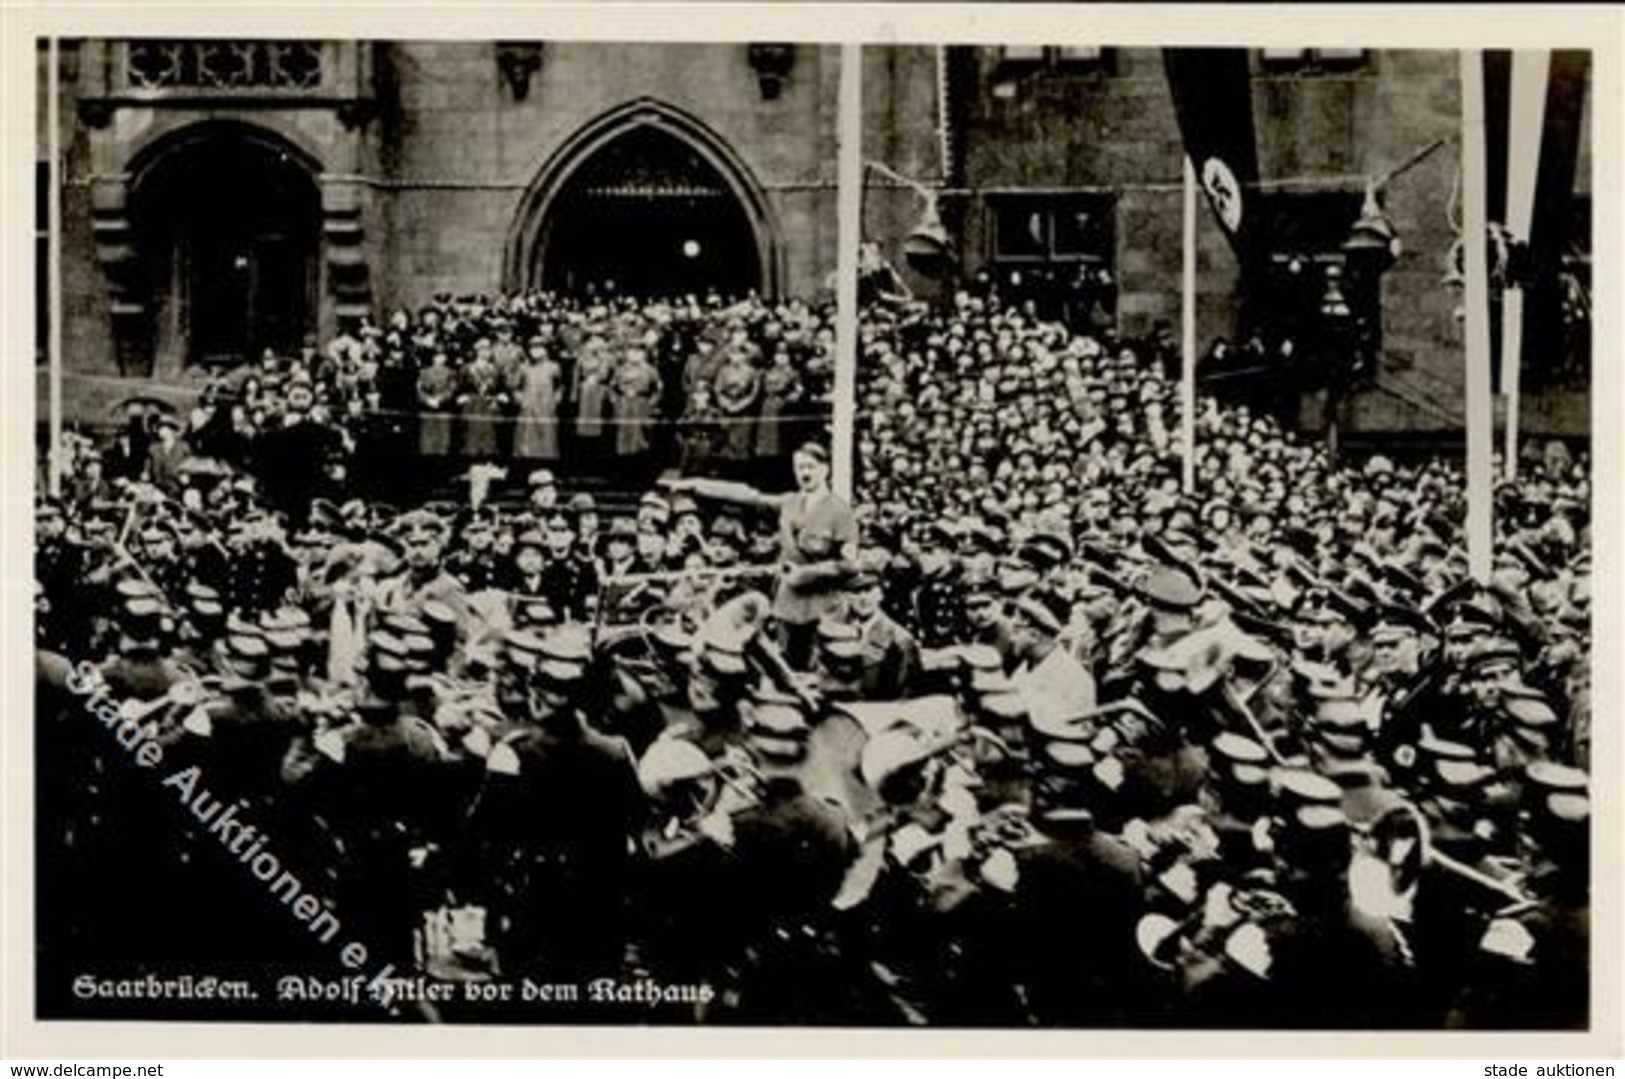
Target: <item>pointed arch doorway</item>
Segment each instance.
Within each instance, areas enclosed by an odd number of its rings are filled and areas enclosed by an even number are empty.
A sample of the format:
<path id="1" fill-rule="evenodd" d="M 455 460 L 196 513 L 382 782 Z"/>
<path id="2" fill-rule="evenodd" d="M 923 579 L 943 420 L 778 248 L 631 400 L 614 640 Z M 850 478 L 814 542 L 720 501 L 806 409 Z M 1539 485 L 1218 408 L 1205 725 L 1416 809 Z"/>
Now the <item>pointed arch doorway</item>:
<path id="1" fill-rule="evenodd" d="M 776 231 L 760 189 L 736 155 L 697 120 L 658 102 L 638 101 L 588 125 L 554 154 L 527 192 L 509 245 L 508 284 L 580 294 L 606 290 L 645 297 L 757 292 L 774 296 L 778 279 Z"/>
<path id="2" fill-rule="evenodd" d="M 131 216 L 152 305 L 151 344 L 157 372 L 171 374 L 191 365 L 226 367 L 252 359 L 263 349 L 293 354 L 314 330 L 318 304 L 321 204 L 315 176 L 320 169 L 278 136 L 247 125 L 200 122 L 150 149 L 137 164 L 130 194 Z"/>

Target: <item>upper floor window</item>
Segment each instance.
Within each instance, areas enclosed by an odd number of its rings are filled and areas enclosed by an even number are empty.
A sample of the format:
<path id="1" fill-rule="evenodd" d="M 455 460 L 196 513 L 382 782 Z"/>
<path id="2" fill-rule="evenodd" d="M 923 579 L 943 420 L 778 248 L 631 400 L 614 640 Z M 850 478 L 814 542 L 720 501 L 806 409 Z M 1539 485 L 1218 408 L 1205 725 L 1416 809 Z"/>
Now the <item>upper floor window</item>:
<path id="1" fill-rule="evenodd" d="M 1334 47 L 1330 48 L 1264 48 L 1259 50 L 1259 57 L 1263 70 L 1268 73 L 1310 73 L 1327 70 L 1345 70 L 1365 66 L 1368 61 L 1368 50 L 1359 48 Z"/>
<path id="2" fill-rule="evenodd" d="M 1109 71 L 1113 60 L 1113 50 L 1097 46 L 1042 46 L 1020 45 L 1002 47 L 999 51 L 1000 68 L 1009 69 L 1036 68 L 1043 67 L 1063 72 Z"/>

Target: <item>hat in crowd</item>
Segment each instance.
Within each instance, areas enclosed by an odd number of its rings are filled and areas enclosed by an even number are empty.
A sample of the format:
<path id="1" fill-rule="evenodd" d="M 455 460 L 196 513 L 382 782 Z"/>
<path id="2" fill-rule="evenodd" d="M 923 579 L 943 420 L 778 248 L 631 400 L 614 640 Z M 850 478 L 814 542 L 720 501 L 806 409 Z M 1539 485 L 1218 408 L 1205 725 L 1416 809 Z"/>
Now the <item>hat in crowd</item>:
<path id="1" fill-rule="evenodd" d="M 529 628 L 509 629 L 503 636 L 503 657 L 509 666 L 519 671 L 534 672 L 540 662 L 544 649 L 543 637 L 540 632 Z"/>
<path id="2" fill-rule="evenodd" d="M 444 540 L 449 530 L 449 523 L 445 520 L 424 508 L 405 513 L 396 521 L 396 530 L 404 542 L 421 542 L 425 540 Z"/>
<path id="3" fill-rule="evenodd" d="M 866 741 L 860 754 L 859 773 L 865 784 L 888 801 L 902 803 L 911 800 L 912 785 L 900 781 L 935 755 L 941 747 L 922 731 L 906 724 L 879 731 Z"/>
<path id="4" fill-rule="evenodd" d="M 597 507 L 593 495 L 586 492 L 581 492 L 572 496 L 567 503 L 567 507 L 571 512 L 580 513 L 595 512 Z"/>
<path id="5" fill-rule="evenodd" d="M 1070 545 L 1061 536 L 1047 532 L 1040 532 L 1029 537 L 1018 548 L 1018 557 L 1034 569 L 1045 571 L 1065 564 L 1071 557 Z"/>
<path id="6" fill-rule="evenodd" d="M 562 625 L 551 630 L 542 637 L 536 673 L 540 679 L 557 686 L 573 685 L 583 680 L 592 656 L 590 633 L 586 627 L 575 625 Z"/>
<path id="7" fill-rule="evenodd" d="M 263 638 L 256 635 L 230 633 L 217 646 L 219 653 L 226 662 L 228 672 L 225 679 L 229 688 L 257 684 L 269 673 L 271 655 L 269 647 Z"/>
<path id="8" fill-rule="evenodd" d="M 639 508 L 639 517 L 647 516 L 662 522 L 668 521 L 672 515 L 672 506 L 663 496 L 651 490 L 640 499 Z"/>
<path id="9" fill-rule="evenodd" d="M 713 636 L 705 639 L 702 644 L 698 642 L 698 657 L 706 672 L 712 677 L 725 682 L 741 682 L 748 676 L 750 668 L 745 655 L 743 642 L 739 640 L 718 638 Z"/>
<path id="10" fill-rule="evenodd" d="M 554 486 L 556 482 L 554 474 L 550 468 L 539 468 L 530 472 L 527 478 L 527 483 L 530 488 L 549 487 Z"/>
<path id="11" fill-rule="evenodd" d="M 1136 591 L 1142 599 L 1154 608 L 1177 612 L 1190 611 L 1200 604 L 1203 598 L 1202 583 L 1191 569 L 1183 566 L 1159 565 L 1151 568 L 1139 582 Z"/>
<path id="12" fill-rule="evenodd" d="M 1370 633 L 1373 643 L 1395 641 L 1409 637 L 1431 637 L 1439 635 L 1439 630 L 1427 616 L 1414 608 L 1397 604 L 1389 604 L 1378 607 Z"/>
<path id="13" fill-rule="evenodd" d="M 1054 591 L 1043 589 L 1032 589 L 1021 595 L 1013 604 L 1013 611 L 1030 624 L 1050 635 L 1060 635 L 1070 618 L 1071 604 L 1062 596 Z"/>
<path id="14" fill-rule="evenodd" d="M 681 738 L 661 737 L 651 744 L 637 765 L 638 782 L 645 793 L 657 798 L 672 787 L 710 775 L 716 766 L 699 747 Z"/>
<path id="15" fill-rule="evenodd" d="M 1522 654 L 1516 643 L 1506 638 L 1490 637 L 1474 647 L 1466 662 L 1468 673 L 1474 678 L 1493 678 L 1515 673 L 1522 660 Z"/>
<path id="16" fill-rule="evenodd" d="M 804 704 L 800 698 L 771 686 L 758 686 L 741 708 L 748 742 L 758 760 L 772 764 L 790 764 L 802 760 L 806 755 L 811 729 L 808 723 Z"/>
<path id="17" fill-rule="evenodd" d="M 863 592 L 882 586 L 882 580 L 879 574 L 869 569 L 861 569 L 849 576 L 845 584 L 846 592 Z"/>
<path id="18" fill-rule="evenodd" d="M 374 670 L 391 673 L 405 673 L 411 669 L 411 649 L 406 640 L 396 633 L 382 629 L 370 633 L 367 638 L 369 663 Z"/>

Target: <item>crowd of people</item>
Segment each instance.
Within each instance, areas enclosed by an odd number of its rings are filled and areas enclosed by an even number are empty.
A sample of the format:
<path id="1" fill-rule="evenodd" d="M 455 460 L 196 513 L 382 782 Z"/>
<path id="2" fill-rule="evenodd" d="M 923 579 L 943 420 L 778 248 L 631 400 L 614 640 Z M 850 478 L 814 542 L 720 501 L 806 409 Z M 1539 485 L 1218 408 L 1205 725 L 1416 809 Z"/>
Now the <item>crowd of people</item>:
<path id="1" fill-rule="evenodd" d="M 562 484 L 548 467 L 485 474 L 458 500 L 400 507 L 364 497 L 309 497 L 175 429 L 126 471 L 128 431 L 74 459 L 63 499 L 39 502 L 37 574 L 43 958 L 72 966 L 131 954 L 122 928 L 137 915 L 154 959 L 328 963 L 208 845 L 207 831 L 137 774 L 64 687 L 82 662 L 176 760 L 198 762 L 397 967 L 447 979 L 619 977 L 716 990 L 657 1021 L 1067 1026 L 1576 1027 L 1586 1024 L 1589 976 L 1589 464 L 1562 444 L 1544 448 L 1496 492 L 1494 571 L 1480 581 L 1467 572 L 1462 469 L 1447 460 L 1338 462 L 1268 416 L 1202 401 L 1192 493 L 1183 489 L 1175 394 L 1153 342 L 1077 334 L 985 294 L 944 306 L 876 302 L 862 313 L 854 503 L 830 491 L 828 451 L 804 444 L 774 493 L 695 466 L 651 485 L 623 515 Z M 615 303 L 631 334 L 601 336 L 603 350 L 693 371 L 703 342 L 663 349 L 642 336 L 663 317 Z M 744 330 L 819 341 L 827 312 L 749 305 Z M 460 340 L 458 305 L 437 305 L 439 331 L 389 322 L 378 348 L 431 333 Z M 112 918 L 92 882 L 139 870 L 145 883 Z M 176 440 L 216 465 L 170 467 Z M 345 372 L 363 342 L 327 351 Z"/>
<path id="2" fill-rule="evenodd" d="M 379 323 L 369 318 L 345 326 L 323 348 L 310 344 L 291 357 L 266 348 L 258 363 L 220 372 L 207 383 L 190 415 L 168 419 L 187 450 L 204 457 L 282 472 L 288 487 L 399 501 L 421 494 L 421 487 L 402 484 L 395 462 L 413 455 L 437 478 L 464 464 L 494 461 L 588 464 L 645 474 L 674 463 L 690 472 L 725 467 L 747 475 L 758 462 L 777 460 L 827 416 L 833 330 L 829 312 L 801 302 L 770 304 L 753 295 L 726 302 L 715 294 L 651 303 L 614 295 L 586 299 L 535 291 L 494 297 L 441 295 L 417 311 L 397 309 Z M 139 452 L 109 461 L 110 476 L 136 477 L 146 465 Z M 139 398 L 133 412 L 146 425 L 147 401 Z M 135 430 L 129 442 L 144 443 L 151 432 Z"/>

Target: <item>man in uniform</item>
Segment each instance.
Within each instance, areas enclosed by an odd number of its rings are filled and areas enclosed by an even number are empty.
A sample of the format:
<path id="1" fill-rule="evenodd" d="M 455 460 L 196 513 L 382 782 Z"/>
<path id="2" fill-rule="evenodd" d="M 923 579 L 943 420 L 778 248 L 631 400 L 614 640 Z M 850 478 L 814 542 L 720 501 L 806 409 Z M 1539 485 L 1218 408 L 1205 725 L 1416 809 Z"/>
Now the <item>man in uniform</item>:
<path id="1" fill-rule="evenodd" d="M 1036 588 L 1014 602 L 1011 627 L 1014 655 L 1017 665 L 1011 681 L 1025 698 L 1029 714 L 1036 725 L 1044 725 L 1092 711 L 1096 703 L 1096 689 L 1093 677 L 1073 655 L 1057 645 L 1069 613 L 1069 604 L 1055 592 Z"/>
<path id="2" fill-rule="evenodd" d="M 597 595 L 598 581 L 595 567 L 577 556 L 575 534 L 568 519 L 562 514 L 554 513 L 545 522 L 546 563 L 540 574 L 540 592 L 564 621 L 586 622 Z"/>
<path id="3" fill-rule="evenodd" d="M 598 733 L 582 711 L 582 688 L 591 654 L 584 628 L 565 626 L 535 641 L 536 664 L 529 682 L 527 708 L 487 754 L 485 778 L 469 817 L 470 835 L 495 863 L 488 870 L 501 892 L 489 906 L 497 917 L 497 948 L 504 970 L 513 975 L 540 971 L 553 980 L 596 975 L 615 967 L 624 946 L 624 905 L 631 836 L 639 831 L 645 806 L 631 753 L 624 741 Z"/>
<path id="4" fill-rule="evenodd" d="M 863 673 L 858 688 L 860 698 L 866 700 L 887 700 L 910 696 L 920 665 L 919 644 L 908 631 L 881 609 L 883 586 L 878 573 L 865 569 L 854 574 L 847 584 L 848 615 L 856 627 L 863 648 Z"/>
<path id="5" fill-rule="evenodd" d="M 438 601 L 452 608 L 461 617 L 466 610 L 466 597 L 463 587 L 443 566 L 442 558 L 448 534 L 448 524 L 425 509 L 409 512 L 398 523 L 398 530 L 404 551 L 404 568 L 400 574 L 380 583 L 379 606 L 415 609 L 427 601 Z"/>
<path id="6" fill-rule="evenodd" d="M 343 919 L 359 924 L 361 937 L 372 956 L 404 968 L 413 961 L 413 931 L 418 919 L 413 887 L 411 851 L 422 843 L 434 823 L 436 775 L 447 757 L 447 746 L 429 723 L 404 711 L 411 649 L 401 637 L 383 629 L 370 635 L 366 678 L 351 720 L 319 725 L 291 752 L 283 774 L 302 789 L 310 815 L 330 825 L 339 881 L 338 909 Z"/>
<path id="7" fill-rule="evenodd" d="M 935 522 L 928 529 L 919 548 L 920 578 L 912 600 L 912 628 L 923 648 L 939 649 L 969 642 L 970 636 L 967 627 L 964 590 L 953 554 L 957 537 L 944 525 Z"/>

